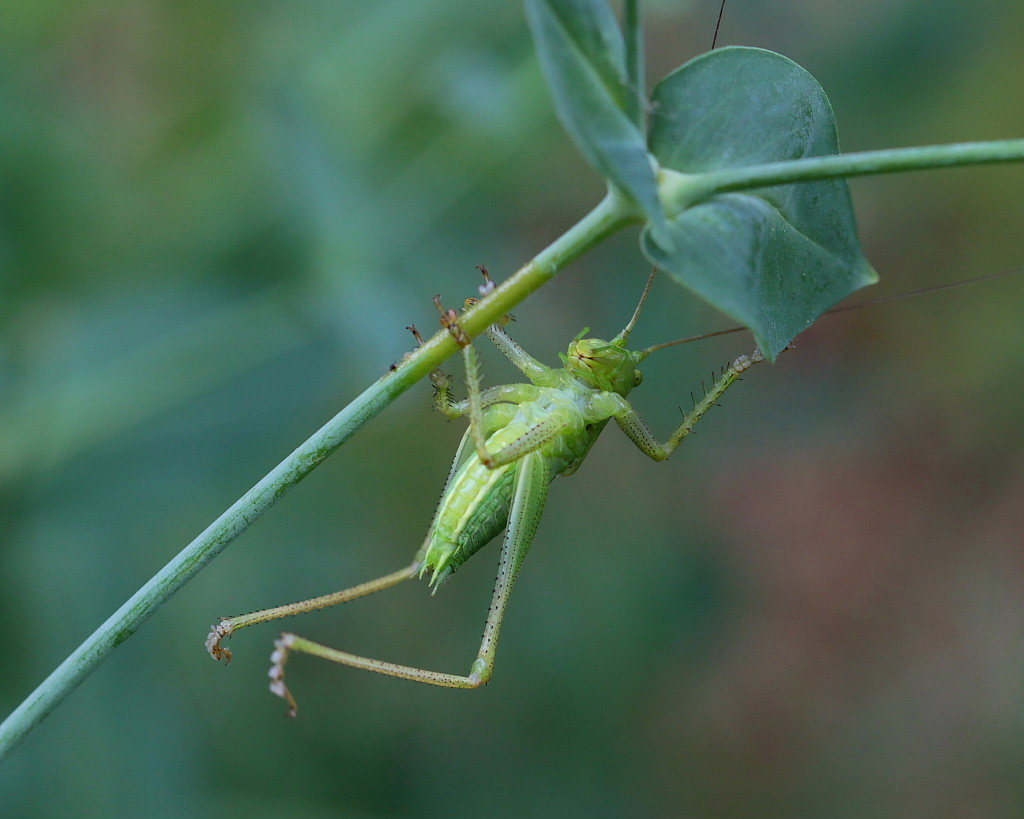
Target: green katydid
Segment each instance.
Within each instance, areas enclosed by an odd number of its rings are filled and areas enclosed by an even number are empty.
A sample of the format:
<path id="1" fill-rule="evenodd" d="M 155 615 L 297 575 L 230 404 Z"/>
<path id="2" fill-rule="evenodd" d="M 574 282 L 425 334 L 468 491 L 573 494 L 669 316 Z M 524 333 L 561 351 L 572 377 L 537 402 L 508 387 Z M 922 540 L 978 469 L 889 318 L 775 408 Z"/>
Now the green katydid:
<path id="1" fill-rule="evenodd" d="M 586 329 L 572 340 L 559 368 L 548 367 L 531 357 L 497 323 L 486 330 L 491 341 L 530 381 L 481 389 L 477 352 L 459 328 L 457 311 L 441 309 L 442 323 L 461 345 L 467 377 L 468 399 L 453 401 L 450 376 L 436 369 L 431 376 L 438 408 L 447 418 L 469 417 L 469 427 L 458 449 L 427 536 L 411 564 L 398 571 L 339 592 L 223 620 L 211 630 L 206 645 L 213 658 L 230 660 L 231 652 L 222 645 L 223 639 L 241 628 L 273 619 L 335 605 L 385 589 L 426 573 L 433 590 L 504 529 L 498 575 L 478 654 L 466 676 L 419 669 L 349 654 L 286 632 L 275 643 L 271 672 L 271 691 L 287 699 L 294 715 L 296 704 L 284 682 L 284 668 L 290 652 L 304 652 L 343 664 L 426 683 L 456 688 L 477 688 L 492 676 L 498 637 L 514 582 L 534 537 L 545 503 L 548 485 L 555 477 L 575 472 L 611 418 L 644 454 L 658 461 L 668 458 L 697 422 L 746 369 L 765 359 L 758 352 L 740 356 L 728 366 L 664 444 L 656 441 L 625 396 L 643 380 L 638 365 L 652 352 L 678 342 L 632 351 L 626 345 L 654 281 L 654 271 L 628 324 L 610 341 L 586 337 Z M 483 268 L 485 282 L 480 292 L 487 293 L 494 285 Z"/>
<path id="2" fill-rule="evenodd" d="M 656 270 L 651 273 L 638 304 L 625 328 L 610 341 L 585 337 L 586 329 L 572 340 L 559 368 L 547 367 L 530 356 L 496 323 L 485 332 L 497 347 L 531 382 L 481 389 L 477 353 L 458 325 L 458 314 L 437 304 L 442 322 L 462 348 L 467 378 L 468 399 L 453 401 L 451 377 L 436 369 L 431 374 L 437 408 L 450 420 L 469 415 L 470 424 L 460 444 L 428 533 L 413 562 L 400 570 L 338 592 L 222 620 L 211 629 L 205 645 L 212 657 L 229 661 L 232 653 L 221 642 L 240 628 L 353 600 L 428 573 L 433 590 L 504 529 L 498 574 L 477 657 L 466 676 L 436 672 L 349 654 L 289 633 L 281 634 L 271 655 L 270 690 L 287 700 L 294 716 L 296 703 L 284 682 L 284 665 L 293 650 L 354 667 L 444 687 L 475 688 L 487 683 L 492 675 L 499 633 L 514 584 L 543 512 L 549 482 L 560 475 L 570 475 L 578 468 L 610 419 L 614 420 L 640 450 L 656 461 L 668 458 L 706 412 L 747 369 L 765 359 L 757 350 L 734 360 L 719 376 L 663 445 L 654 438 L 625 397 L 643 380 L 638 365 L 652 352 L 679 344 L 745 329 L 740 326 L 631 351 L 626 345 L 653 283 Z M 1021 273 L 1024 269 L 1015 269 L 828 310 L 834 313 Z M 483 267 L 485 283 L 480 292 L 485 295 L 494 285 Z"/>

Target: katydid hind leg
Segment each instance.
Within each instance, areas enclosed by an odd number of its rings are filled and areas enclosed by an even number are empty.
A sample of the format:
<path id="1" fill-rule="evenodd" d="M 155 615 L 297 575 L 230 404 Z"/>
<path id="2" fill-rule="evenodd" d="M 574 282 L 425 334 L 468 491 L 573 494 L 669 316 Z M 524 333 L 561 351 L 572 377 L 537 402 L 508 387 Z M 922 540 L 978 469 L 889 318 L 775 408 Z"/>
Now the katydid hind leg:
<path id="1" fill-rule="evenodd" d="M 284 681 L 286 663 L 293 652 L 305 653 L 345 665 L 423 683 L 446 687 L 467 689 L 479 687 L 488 682 L 492 675 L 500 631 L 514 584 L 536 532 L 546 499 L 549 476 L 544 458 L 537 452 L 524 457 L 518 465 L 509 519 L 502 547 L 498 573 L 478 653 L 467 675 L 455 675 L 387 662 L 340 651 L 290 633 L 284 633 L 275 643 L 271 657 L 270 690 L 288 701 L 291 716 L 295 714 L 296 702 Z"/>
<path id="2" fill-rule="evenodd" d="M 223 641 L 239 629 L 281 618 L 334 606 L 390 588 L 417 575 L 421 567 L 419 557 L 416 561 L 399 570 L 342 590 L 293 603 L 273 607 L 242 615 L 224 618 L 212 626 L 205 643 L 208 653 L 216 660 L 224 660 L 229 663 L 233 653 L 223 645 Z"/>
<path id="3" fill-rule="evenodd" d="M 223 640 L 241 628 L 284 617 L 333 606 L 386 589 L 422 573 L 422 553 L 431 536 L 434 526 L 433 522 L 414 562 L 400 570 L 337 592 L 290 604 L 268 608 L 248 614 L 223 619 L 212 627 L 205 644 L 208 652 L 216 660 L 230 661 L 233 653 L 223 645 Z M 445 496 L 457 471 L 472 450 L 472 443 L 468 430 L 459 445 L 448 474 L 438 502 L 438 509 L 443 504 Z M 438 517 L 435 510 L 434 521 Z"/>

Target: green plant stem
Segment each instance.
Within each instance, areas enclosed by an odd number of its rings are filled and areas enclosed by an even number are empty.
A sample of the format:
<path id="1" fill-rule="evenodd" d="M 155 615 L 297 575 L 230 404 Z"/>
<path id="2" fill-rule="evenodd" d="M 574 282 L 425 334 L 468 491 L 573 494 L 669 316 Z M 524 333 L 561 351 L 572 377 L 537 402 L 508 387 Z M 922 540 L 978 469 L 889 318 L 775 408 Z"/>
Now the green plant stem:
<path id="1" fill-rule="evenodd" d="M 0 759 L 10 751 L 95 669 L 115 647 L 133 634 L 143 621 L 252 524 L 270 506 L 394 400 L 458 349 L 450 334 L 441 330 L 355 399 L 273 469 L 156 574 L 101 625 L 22 702 L 0 726 Z M 628 223 L 641 221 L 633 206 L 617 194 L 611 193 L 590 213 L 460 318 L 460 326 L 471 337 L 477 336 L 576 258 Z"/>
<path id="2" fill-rule="evenodd" d="M 662 169 L 659 184 L 661 195 L 671 216 L 717 194 L 783 184 L 846 177 L 1024 160 L 1024 138 L 993 142 L 967 143 L 883 150 L 818 157 L 690 174 Z"/>

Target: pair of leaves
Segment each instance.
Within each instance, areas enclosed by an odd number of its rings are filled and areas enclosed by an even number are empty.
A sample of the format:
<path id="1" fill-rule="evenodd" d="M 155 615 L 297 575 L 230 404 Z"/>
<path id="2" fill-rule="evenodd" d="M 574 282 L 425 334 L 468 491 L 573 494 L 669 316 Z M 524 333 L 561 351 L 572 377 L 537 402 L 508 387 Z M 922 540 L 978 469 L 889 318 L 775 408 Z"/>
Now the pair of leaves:
<path id="1" fill-rule="evenodd" d="M 793 338 L 836 302 L 878 278 L 859 246 L 848 187 L 839 179 L 720 194 L 678 213 L 665 214 L 658 192 L 654 164 L 693 175 L 768 163 L 838 153 L 834 115 L 823 89 L 805 70 L 781 55 L 755 48 L 726 47 L 695 58 L 666 77 L 653 91 L 650 139 L 645 139 L 643 123 L 629 117 L 641 81 L 627 76 L 622 35 L 607 0 L 526 0 L 528 17 L 560 118 L 594 168 L 637 203 L 648 223 L 641 240 L 644 253 L 680 283 L 752 330 L 759 346 L 772 360 Z"/>

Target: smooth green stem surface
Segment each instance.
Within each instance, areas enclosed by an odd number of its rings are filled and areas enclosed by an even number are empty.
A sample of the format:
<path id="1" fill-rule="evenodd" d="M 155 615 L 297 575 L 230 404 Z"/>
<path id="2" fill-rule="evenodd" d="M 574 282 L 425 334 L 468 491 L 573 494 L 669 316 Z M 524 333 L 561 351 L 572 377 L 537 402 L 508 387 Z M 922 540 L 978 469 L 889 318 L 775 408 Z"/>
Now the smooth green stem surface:
<path id="1" fill-rule="evenodd" d="M 660 189 L 667 208 L 672 215 L 718 194 L 773 185 L 835 178 L 1024 160 L 1024 138 L 994 142 L 966 143 L 900 149 L 892 149 L 817 157 L 691 174 L 680 173 L 666 169 L 661 172 Z"/>
<path id="2" fill-rule="evenodd" d="M 202 569 L 276 501 L 389 404 L 458 349 L 453 337 L 441 330 L 420 347 L 412 352 L 394 369 L 364 391 L 246 493 L 124 603 L 71 654 L 0 725 L 0 758 L 6 754 L 68 695 L 122 642 L 132 635 L 145 619 Z M 641 221 L 633 207 L 620 196 L 611 192 L 596 208 L 531 261 L 460 317 L 460 326 L 471 338 L 482 332 L 575 259 L 626 224 Z"/>

